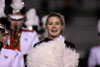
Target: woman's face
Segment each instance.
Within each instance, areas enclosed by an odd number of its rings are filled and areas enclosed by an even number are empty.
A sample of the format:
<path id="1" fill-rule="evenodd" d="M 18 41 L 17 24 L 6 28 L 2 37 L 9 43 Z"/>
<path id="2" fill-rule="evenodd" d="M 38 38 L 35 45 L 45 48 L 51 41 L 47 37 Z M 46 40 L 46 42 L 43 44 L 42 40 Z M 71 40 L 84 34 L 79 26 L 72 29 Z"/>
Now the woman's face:
<path id="1" fill-rule="evenodd" d="M 63 27 L 62 23 L 58 17 L 56 16 L 51 16 L 53 17 L 49 17 L 47 23 L 46 27 L 47 27 L 48 32 L 48 36 L 51 37 L 58 37 L 61 33 Z"/>

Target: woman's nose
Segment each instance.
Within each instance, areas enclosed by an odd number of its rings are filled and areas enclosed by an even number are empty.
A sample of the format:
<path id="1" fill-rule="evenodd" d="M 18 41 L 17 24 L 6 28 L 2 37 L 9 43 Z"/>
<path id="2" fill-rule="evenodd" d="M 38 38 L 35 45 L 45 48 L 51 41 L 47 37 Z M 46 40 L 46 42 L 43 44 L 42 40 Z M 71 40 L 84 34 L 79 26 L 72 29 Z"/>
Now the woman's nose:
<path id="1" fill-rule="evenodd" d="M 55 28 L 56 26 L 54 23 L 52 27 Z"/>

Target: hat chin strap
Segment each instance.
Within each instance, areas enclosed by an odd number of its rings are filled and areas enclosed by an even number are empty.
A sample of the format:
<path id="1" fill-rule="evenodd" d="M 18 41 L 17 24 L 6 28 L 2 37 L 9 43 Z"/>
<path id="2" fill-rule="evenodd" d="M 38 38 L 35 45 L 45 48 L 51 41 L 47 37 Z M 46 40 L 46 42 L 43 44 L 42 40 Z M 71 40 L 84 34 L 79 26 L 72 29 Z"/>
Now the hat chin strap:
<path id="1" fill-rule="evenodd" d="M 12 29 L 11 27 L 11 30 L 15 35 L 18 30 L 17 25 L 14 25 Z"/>
<path id="2" fill-rule="evenodd" d="M 16 34 L 17 30 L 17 26 L 15 24 L 14 36 Z"/>

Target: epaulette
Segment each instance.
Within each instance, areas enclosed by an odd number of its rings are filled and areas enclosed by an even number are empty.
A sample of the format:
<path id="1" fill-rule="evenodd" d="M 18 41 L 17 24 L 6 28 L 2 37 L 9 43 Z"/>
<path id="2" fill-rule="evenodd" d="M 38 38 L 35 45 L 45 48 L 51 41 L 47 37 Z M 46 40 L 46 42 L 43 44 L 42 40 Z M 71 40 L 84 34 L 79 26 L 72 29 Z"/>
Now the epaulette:
<path id="1" fill-rule="evenodd" d="M 51 41 L 54 39 L 46 38 L 44 40 L 39 42 L 34 45 L 34 47 L 40 44 L 41 43 Z"/>
<path id="2" fill-rule="evenodd" d="M 3 48 L 8 49 L 14 50 L 16 49 L 10 46 L 3 46 Z"/>
<path id="3" fill-rule="evenodd" d="M 34 32 L 34 30 L 24 29 L 21 30 L 24 32 Z"/>
<path id="4" fill-rule="evenodd" d="M 71 42 L 65 40 L 65 42 L 63 42 L 67 45 L 65 46 L 74 50 L 75 49 L 75 45 Z"/>

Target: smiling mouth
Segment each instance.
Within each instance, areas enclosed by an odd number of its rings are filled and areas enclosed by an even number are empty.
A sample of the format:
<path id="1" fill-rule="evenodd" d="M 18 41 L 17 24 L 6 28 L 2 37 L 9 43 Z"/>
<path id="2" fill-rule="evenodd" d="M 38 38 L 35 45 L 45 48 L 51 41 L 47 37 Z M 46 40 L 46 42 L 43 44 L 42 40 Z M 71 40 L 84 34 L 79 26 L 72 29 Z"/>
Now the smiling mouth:
<path id="1" fill-rule="evenodd" d="M 51 30 L 51 32 L 55 33 L 59 30 Z"/>

